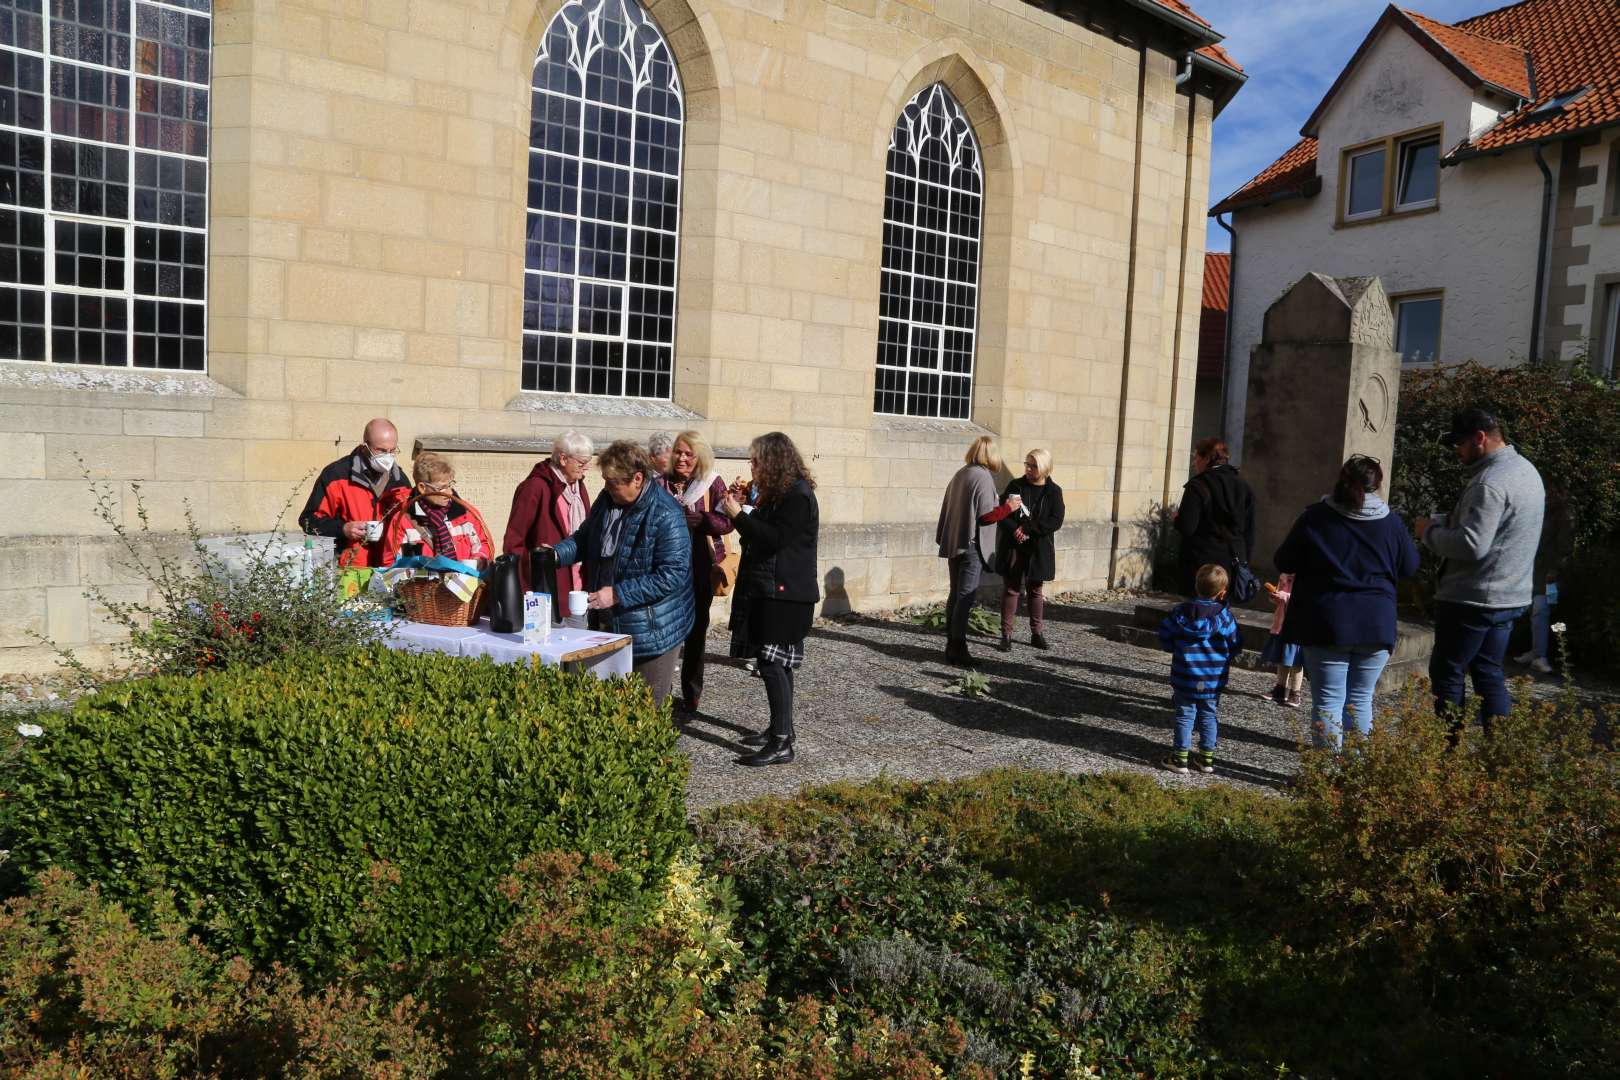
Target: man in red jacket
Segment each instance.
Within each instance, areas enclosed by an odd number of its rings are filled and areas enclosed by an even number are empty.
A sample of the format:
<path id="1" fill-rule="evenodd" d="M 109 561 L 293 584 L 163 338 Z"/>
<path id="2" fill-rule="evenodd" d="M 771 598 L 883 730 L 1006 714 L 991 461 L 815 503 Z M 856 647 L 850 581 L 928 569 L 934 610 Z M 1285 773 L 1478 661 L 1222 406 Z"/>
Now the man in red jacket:
<path id="1" fill-rule="evenodd" d="M 413 487 L 395 461 L 398 439 L 397 429 L 388 419 L 376 418 L 366 424 L 362 443 L 349 455 L 331 463 L 322 470 L 298 520 L 304 533 L 337 538 L 337 561 L 341 567 L 374 568 L 383 564 L 383 539 L 380 522 L 388 512 L 405 501 Z"/>

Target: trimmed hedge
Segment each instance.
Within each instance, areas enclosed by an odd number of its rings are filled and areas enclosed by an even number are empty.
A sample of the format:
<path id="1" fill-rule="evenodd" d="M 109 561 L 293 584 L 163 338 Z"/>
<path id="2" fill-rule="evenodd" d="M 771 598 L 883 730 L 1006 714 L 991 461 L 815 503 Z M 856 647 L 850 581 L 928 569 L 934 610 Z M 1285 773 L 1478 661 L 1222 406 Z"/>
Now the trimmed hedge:
<path id="1" fill-rule="evenodd" d="M 675 732 L 644 686 L 558 671 L 372 648 L 336 657 L 305 655 L 260 668 L 136 681 L 103 691 L 57 719 L 16 758 L 0 823 L 0 847 L 10 847 L 13 893 L 23 877 L 54 866 L 72 870 L 136 913 L 147 913 L 152 888 L 171 889 L 182 911 L 216 941 L 260 963 L 279 960 L 306 974 L 326 974 L 359 957 L 390 964 L 482 951 L 495 940 L 512 914 L 496 888 L 523 854 L 556 849 L 608 855 L 622 870 L 619 901 L 634 903 L 660 887 L 669 861 L 684 842 L 685 758 L 674 751 Z"/>

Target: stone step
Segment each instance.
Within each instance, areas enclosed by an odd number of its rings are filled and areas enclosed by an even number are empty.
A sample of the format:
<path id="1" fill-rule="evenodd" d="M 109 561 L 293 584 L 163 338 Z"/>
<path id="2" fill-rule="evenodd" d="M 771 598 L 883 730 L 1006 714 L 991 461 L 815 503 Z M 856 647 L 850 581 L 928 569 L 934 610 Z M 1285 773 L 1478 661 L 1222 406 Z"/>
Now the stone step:
<path id="1" fill-rule="evenodd" d="M 1377 693 L 1387 693 L 1402 689 L 1412 676 L 1426 674 L 1429 656 L 1433 646 L 1433 630 L 1428 625 L 1401 620 L 1397 625 L 1397 641 L 1389 662 L 1380 678 Z M 1247 670 L 1269 670 L 1271 665 L 1262 663 L 1259 657 L 1270 635 L 1272 616 L 1270 611 L 1233 607 L 1232 611 L 1242 633 L 1242 649 L 1233 659 L 1234 666 Z M 1137 604 L 1130 622 L 1115 627 L 1112 635 L 1115 639 L 1154 648 L 1159 648 L 1158 630 L 1163 620 L 1179 600 L 1167 595 L 1159 602 Z"/>

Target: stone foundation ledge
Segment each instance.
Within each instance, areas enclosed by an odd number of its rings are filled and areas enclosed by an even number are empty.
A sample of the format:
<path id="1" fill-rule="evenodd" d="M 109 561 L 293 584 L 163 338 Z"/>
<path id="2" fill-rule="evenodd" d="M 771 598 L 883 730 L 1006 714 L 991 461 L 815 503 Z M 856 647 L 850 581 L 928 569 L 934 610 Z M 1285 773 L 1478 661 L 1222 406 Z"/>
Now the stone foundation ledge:
<path id="1" fill-rule="evenodd" d="M 84 594 L 94 586 L 119 602 L 151 602 L 154 598 L 147 584 L 129 568 L 127 555 L 115 537 L 103 536 L 16 536 L 0 540 L 0 675 L 45 674 L 57 666 L 57 652 L 47 641 L 73 650 L 81 660 L 94 667 L 110 665 L 123 634 L 102 609 Z M 819 545 L 820 615 L 886 611 L 943 601 L 948 591 L 947 565 L 937 556 L 933 521 L 863 525 L 838 523 L 822 527 Z M 1107 587 L 1112 529 L 1108 522 L 1070 522 L 1057 536 L 1057 579 L 1047 588 L 1054 593 Z M 1145 550 L 1133 547 L 1122 551 L 1117 585 L 1142 585 L 1147 559 Z M 180 534 L 162 534 L 149 541 L 182 558 L 190 551 L 188 541 Z M 994 575 L 985 576 L 980 600 L 995 605 L 1002 586 Z M 713 624 L 723 626 L 730 600 L 719 599 L 713 611 Z"/>

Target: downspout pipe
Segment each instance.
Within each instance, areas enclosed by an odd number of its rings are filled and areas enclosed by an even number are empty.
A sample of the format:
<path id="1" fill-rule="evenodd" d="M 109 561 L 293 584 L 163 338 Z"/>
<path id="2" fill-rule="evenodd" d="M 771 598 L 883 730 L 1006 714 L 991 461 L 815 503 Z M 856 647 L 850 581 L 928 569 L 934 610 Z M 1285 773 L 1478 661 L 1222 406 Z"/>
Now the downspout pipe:
<path id="1" fill-rule="evenodd" d="M 1234 227 L 1225 220 L 1228 214 L 1215 215 L 1215 221 L 1229 236 L 1229 255 L 1228 298 L 1222 357 L 1220 423 L 1221 437 L 1225 439 L 1228 428 L 1228 417 L 1229 391 L 1233 360 L 1231 353 L 1237 289 L 1237 278 L 1239 267 L 1239 239 Z M 1238 454 L 1241 458 L 1241 447 Z"/>
<path id="2" fill-rule="evenodd" d="M 1532 146 L 1532 156 L 1543 177 L 1543 188 L 1540 212 L 1541 216 L 1537 251 L 1532 318 L 1529 339 L 1529 363 L 1540 361 L 1543 308 L 1545 292 L 1551 212 L 1553 200 L 1553 177 L 1543 155 L 1543 145 L 1538 143 Z"/>
<path id="3" fill-rule="evenodd" d="M 1191 79 L 1193 72 L 1193 54 L 1189 52 L 1183 58 L 1184 69 L 1177 74 L 1173 84 L 1178 88 L 1182 87 Z"/>

